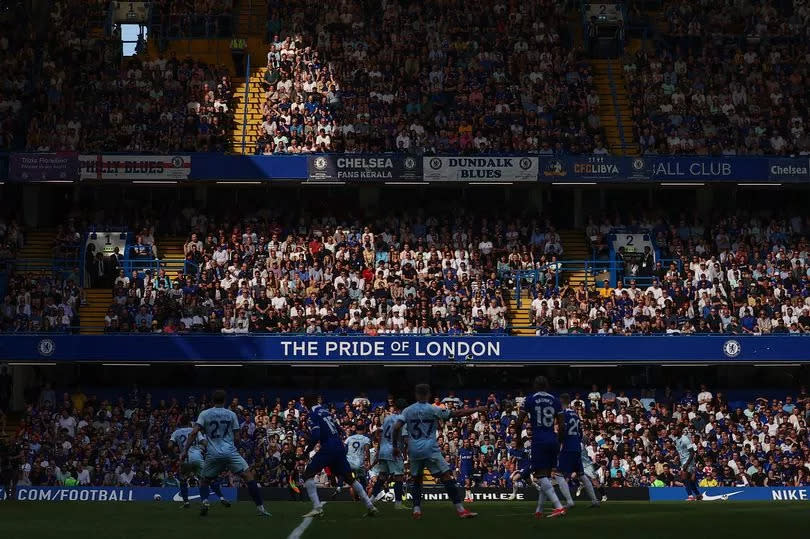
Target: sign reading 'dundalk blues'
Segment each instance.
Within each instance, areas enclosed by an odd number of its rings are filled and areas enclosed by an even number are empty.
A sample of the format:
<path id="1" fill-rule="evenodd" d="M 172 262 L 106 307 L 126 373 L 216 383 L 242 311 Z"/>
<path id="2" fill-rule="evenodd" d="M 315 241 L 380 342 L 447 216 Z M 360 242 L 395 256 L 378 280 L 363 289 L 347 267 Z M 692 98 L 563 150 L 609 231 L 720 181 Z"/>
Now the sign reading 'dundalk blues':
<path id="1" fill-rule="evenodd" d="M 459 157 L 433 156 L 435 157 L 423 157 L 424 180 L 432 182 L 527 182 L 537 181 L 538 175 L 538 158 L 523 156 L 481 156 Z"/>
<path id="2" fill-rule="evenodd" d="M 374 182 L 395 181 L 422 181 L 422 164 L 421 159 L 408 155 L 382 154 L 370 155 L 354 155 L 350 154 L 340 155 L 325 154 L 308 157 L 308 181 Z"/>

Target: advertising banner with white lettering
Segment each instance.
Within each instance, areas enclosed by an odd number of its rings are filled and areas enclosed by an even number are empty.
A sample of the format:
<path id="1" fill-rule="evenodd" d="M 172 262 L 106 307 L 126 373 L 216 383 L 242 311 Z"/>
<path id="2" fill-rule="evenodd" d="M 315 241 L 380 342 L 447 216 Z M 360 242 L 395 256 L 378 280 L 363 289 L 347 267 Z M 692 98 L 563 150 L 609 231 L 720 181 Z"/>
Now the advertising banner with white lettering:
<path id="1" fill-rule="evenodd" d="M 59 152 L 55 153 L 19 153 L 11 154 L 9 165 L 9 180 L 27 182 L 52 181 L 72 181 L 77 178 L 79 166 L 78 155 L 73 152 Z"/>
<path id="2" fill-rule="evenodd" d="M 74 501 L 91 502 L 138 502 L 151 501 L 178 502 L 183 501 L 178 488 L 168 487 L 103 487 L 81 486 L 68 487 L 36 486 L 17 486 L 15 493 L 16 501 L 37 502 L 70 502 Z M 237 501 L 237 488 L 223 487 L 222 491 L 225 498 L 231 501 Z M 189 501 L 195 500 L 199 501 L 200 496 L 198 488 L 189 488 Z M 5 490 L 0 487 L 0 500 L 4 500 L 6 496 Z M 213 500 L 218 499 L 212 491 L 209 498 Z"/>
<path id="3" fill-rule="evenodd" d="M 431 182 L 537 182 L 539 166 L 539 161 L 538 157 L 520 156 L 467 156 L 461 157 L 436 156 L 423 158 L 424 180 Z"/>
<path id="4" fill-rule="evenodd" d="M 620 181 L 626 179 L 626 169 L 625 164 L 620 158 L 598 155 L 582 155 L 584 156 L 561 157 L 546 157 L 540 158 L 540 181 L 560 182 L 579 181 Z"/>
<path id="5" fill-rule="evenodd" d="M 327 181 L 370 182 L 397 181 L 422 181 L 422 159 L 407 155 L 384 154 L 362 155 L 343 154 L 343 155 L 324 154 L 308 157 L 308 181 Z"/>
<path id="6" fill-rule="evenodd" d="M 753 501 L 787 502 L 804 501 L 810 501 L 810 487 L 710 487 L 699 489 L 703 497 L 702 502 Z M 684 488 L 667 487 L 649 489 L 649 499 L 653 502 L 662 502 L 683 501 L 687 498 Z"/>
<path id="7" fill-rule="evenodd" d="M 515 498 L 512 498 L 512 489 L 475 487 L 471 489 L 472 499 L 476 502 L 493 502 L 536 501 L 538 493 L 536 488 L 524 488 L 519 490 Z M 613 501 L 649 501 L 648 488 L 632 487 L 625 488 L 606 488 L 607 498 Z M 319 499 L 347 502 L 353 501 L 350 490 L 346 488 L 339 492 L 332 488 L 318 488 Z M 444 487 L 437 485 L 424 485 L 422 495 L 423 501 L 448 501 L 449 497 Z M 290 488 L 261 488 L 263 500 L 272 501 L 288 501 L 292 500 Z M 380 504 L 393 503 L 395 499 L 393 488 L 388 488 L 381 493 Z M 239 488 L 237 498 L 241 501 L 248 501 L 252 499 L 246 488 Z M 574 499 L 584 501 L 588 498 L 584 491 L 578 495 L 574 495 Z M 411 500 L 411 494 L 405 491 L 404 500 Z M 302 491 L 300 499 L 296 497 L 294 501 L 307 498 Z"/>
<path id="8" fill-rule="evenodd" d="M 101 154 L 97 155 L 79 155 L 80 173 L 80 179 L 84 181 L 95 180 L 147 180 L 160 181 L 183 180 L 188 179 L 191 171 L 191 155 L 171 155 L 165 156 L 143 155 L 134 155 Z"/>

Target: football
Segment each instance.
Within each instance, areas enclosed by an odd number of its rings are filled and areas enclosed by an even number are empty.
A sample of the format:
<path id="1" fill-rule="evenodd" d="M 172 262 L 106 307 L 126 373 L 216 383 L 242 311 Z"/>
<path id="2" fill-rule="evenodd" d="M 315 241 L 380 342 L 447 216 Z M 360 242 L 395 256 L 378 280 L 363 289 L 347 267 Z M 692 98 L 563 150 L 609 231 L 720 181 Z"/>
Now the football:
<path id="1" fill-rule="evenodd" d="M 161 495 L 156 493 L 153 497 L 154 501 L 161 501 Z"/>

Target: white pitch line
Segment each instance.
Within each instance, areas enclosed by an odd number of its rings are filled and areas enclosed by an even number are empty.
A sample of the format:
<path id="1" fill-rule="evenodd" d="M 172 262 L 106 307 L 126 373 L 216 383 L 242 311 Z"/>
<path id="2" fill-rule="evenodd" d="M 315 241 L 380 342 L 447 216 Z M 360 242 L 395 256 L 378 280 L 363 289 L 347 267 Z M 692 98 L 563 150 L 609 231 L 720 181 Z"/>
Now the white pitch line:
<path id="1" fill-rule="evenodd" d="M 302 521 L 290 534 L 287 539 L 300 539 L 305 531 L 306 531 L 313 521 L 314 517 L 305 517 Z M 324 502 L 320 505 L 322 507 L 327 504 Z"/>

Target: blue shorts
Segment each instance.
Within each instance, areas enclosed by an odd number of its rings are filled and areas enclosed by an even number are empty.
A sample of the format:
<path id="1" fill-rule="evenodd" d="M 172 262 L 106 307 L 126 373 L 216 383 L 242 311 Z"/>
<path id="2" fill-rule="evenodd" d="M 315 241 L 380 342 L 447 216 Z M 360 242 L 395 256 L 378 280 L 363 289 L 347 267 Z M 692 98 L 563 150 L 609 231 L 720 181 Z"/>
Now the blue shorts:
<path id="1" fill-rule="evenodd" d="M 181 470 L 182 473 L 191 474 L 199 476 L 202 471 L 204 460 L 203 456 L 200 450 L 192 447 L 188 452 L 185 462 L 182 463 Z"/>
<path id="2" fill-rule="evenodd" d="M 311 459 L 305 470 L 305 477 L 313 477 L 320 473 L 324 468 L 328 467 L 333 475 L 343 478 L 345 480 L 351 480 L 353 476 L 350 465 L 347 460 L 345 452 L 329 451 L 318 451 Z"/>
<path id="3" fill-rule="evenodd" d="M 557 468 L 560 473 L 568 475 L 572 474 L 583 475 L 584 471 L 582 461 L 581 453 L 568 451 L 569 452 L 564 451 L 559 454 L 558 464 Z"/>
<path id="4" fill-rule="evenodd" d="M 413 452 L 409 454 L 410 473 L 412 477 L 421 477 L 426 469 L 436 478 L 450 471 L 450 467 L 439 450 L 434 451 L 420 452 Z"/>
<path id="5" fill-rule="evenodd" d="M 229 471 L 233 473 L 241 473 L 248 469 L 249 466 L 242 456 L 237 452 L 225 455 L 211 453 L 209 452 L 206 456 L 203 464 L 201 473 L 204 478 L 214 478 L 224 471 Z"/>
<path id="6" fill-rule="evenodd" d="M 403 459 L 399 458 L 397 459 L 379 459 L 373 470 L 378 474 L 399 475 L 404 475 L 404 463 Z"/>
<path id="7" fill-rule="evenodd" d="M 517 472 L 521 475 L 521 479 L 527 481 L 525 482 L 530 482 L 531 480 L 531 476 L 533 471 L 531 466 L 527 464 L 527 466 L 517 470 Z"/>
<path id="8" fill-rule="evenodd" d="M 556 441 L 552 443 L 532 444 L 531 459 L 531 465 L 533 470 L 550 470 L 556 467 L 557 465 L 559 450 L 559 445 Z"/>

